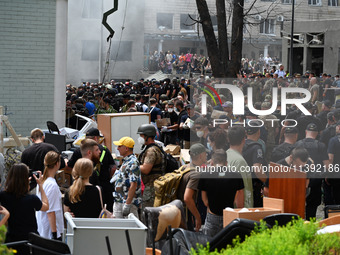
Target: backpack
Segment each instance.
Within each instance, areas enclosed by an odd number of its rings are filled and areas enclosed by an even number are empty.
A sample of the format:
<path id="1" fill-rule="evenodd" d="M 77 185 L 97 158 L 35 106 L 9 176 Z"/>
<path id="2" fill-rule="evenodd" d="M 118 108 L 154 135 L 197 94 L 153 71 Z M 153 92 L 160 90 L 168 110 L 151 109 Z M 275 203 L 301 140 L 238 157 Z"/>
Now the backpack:
<path id="1" fill-rule="evenodd" d="M 143 154 L 144 154 L 146 150 L 152 146 L 156 146 L 161 152 L 162 153 L 165 164 L 166 165 L 162 166 L 162 170 L 163 174 L 169 173 L 174 171 L 174 170 L 178 169 L 178 163 L 176 159 L 170 154 L 165 152 L 162 147 L 154 143 L 155 144 L 150 144 L 146 146 L 146 147 L 141 153 L 139 157 L 140 160 Z"/>
<path id="2" fill-rule="evenodd" d="M 172 172 L 159 177 L 159 178 L 154 181 L 155 197 L 154 203 L 154 207 L 156 207 L 167 204 L 176 199 L 177 199 L 177 191 L 183 176 L 191 170 L 191 168 L 186 165 L 185 165 Z"/>
<path id="3" fill-rule="evenodd" d="M 140 104 L 136 104 L 136 108 L 138 112 L 144 112 L 143 109 L 143 104 L 142 103 Z"/>

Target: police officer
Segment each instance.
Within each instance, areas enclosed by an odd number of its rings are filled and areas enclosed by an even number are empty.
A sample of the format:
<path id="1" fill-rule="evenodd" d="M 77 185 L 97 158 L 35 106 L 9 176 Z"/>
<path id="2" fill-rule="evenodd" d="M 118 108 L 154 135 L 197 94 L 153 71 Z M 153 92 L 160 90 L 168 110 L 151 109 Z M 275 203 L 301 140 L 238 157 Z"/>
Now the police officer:
<path id="1" fill-rule="evenodd" d="M 272 162 L 276 162 L 290 155 L 290 152 L 295 148 L 295 144 L 297 140 L 298 134 L 298 129 L 295 127 L 286 127 L 284 131 L 284 142 L 276 147 L 274 149 L 272 153 L 271 160 Z"/>
<path id="2" fill-rule="evenodd" d="M 331 167 L 333 167 L 333 172 L 335 172 L 337 168 L 338 169 L 339 169 L 340 163 L 340 121 L 338 121 L 336 125 L 336 134 L 334 137 L 330 139 L 328 147 L 328 152 L 330 163 L 332 164 Z M 338 176 L 331 176 L 332 178 L 330 178 L 326 179 L 327 183 L 331 186 L 332 196 L 333 194 L 331 204 L 340 204 L 340 178 L 334 178 Z"/>
<path id="3" fill-rule="evenodd" d="M 138 141 L 144 148 L 140 155 L 138 159 L 140 163 L 140 168 L 142 175 L 142 180 L 145 186 L 143 196 L 143 200 L 142 207 L 152 207 L 154 203 L 155 195 L 154 185 L 153 184 L 155 179 L 156 179 L 162 175 L 164 171 L 163 167 L 165 166 L 165 160 L 163 156 L 162 152 L 159 147 L 155 144 L 156 128 L 151 124 L 143 124 L 138 128 L 137 132 L 140 136 L 138 139 Z"/>
<path id="4" fill-rule="evenodd" d="M 252 121 L 251 126 L 249 124 L 246 128 L 247 138 L 245 141 L 245 144 L 242 151 L 242 154 L 248 165 L 254 169 L 254 172 L 252 172 L 253 196 L 254 200 L 254 207 L 262 207 L 263 205 L 262 192 L 263 184 L 266 180 L 266 175 L 261 175 L 262 165 L 265 165 L 264 152 L 261 145 L 258 141 L 260 137 L 260 129 L 261 123 L 258 121 Z"/>
<path id="5" fill-rule="evenodd" d="M 313 161 L 313 164 L 308 167 L 313 167 L 309 172 L 314 174 L 310 174 L 310 184 L 309 182 L 310 193 L 306 199 L 306 219 L 308 220 L 312 217 L 316 217 L 316 213 L 317 209 L 321 202 L 321 188 L 322 180 L 323 176 L 316 173 L 318 171 L 312 171 L 314 167 L 314 170 L 321 169 L 323 173 L 324 166 L 327 170 L 329 163 L 329 159 L 327 153 L 327 149 L 324 143 L 321 142 L 315 139 L 318 136 L 319 130 L 318 126 L 314 123 L 311 123 L 307 125 L 305 138 L 301 140 L 296 143 L 296 147 L 304 147 L 308 152 L 310 157 Z"/>

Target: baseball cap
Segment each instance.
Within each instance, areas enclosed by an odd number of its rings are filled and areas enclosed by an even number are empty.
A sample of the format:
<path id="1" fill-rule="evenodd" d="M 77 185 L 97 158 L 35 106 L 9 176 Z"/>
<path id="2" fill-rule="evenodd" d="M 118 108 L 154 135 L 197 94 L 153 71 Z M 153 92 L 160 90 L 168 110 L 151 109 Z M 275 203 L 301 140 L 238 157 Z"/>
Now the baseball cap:
<path id="1" fill-rule="evenodd" d="M 298 133 L 298 129 L 295 127 L 286 127 L 284 131 L 285 134 L 297 134 Z"/>
<path id="2" fill-rule="evenodd" d="M 251 122 L 251 126 L 248 124 L 245 129 L 246 129 L 246 133 L 249 135 L 256 134 L 254 133 L 258 132 L 259 129 L 260 131 L 261 123 L 262 122 L 254 120 L 252 121 Z"/>
<path id="3" fill-rule="evenodd" d="M 319 131 L 317 125 L 315 123 L 311 123 L 307 125 L 306 130 L 309 131 L 313 131 L 318 132 Z"/>
<path id="4" fill-rule="evenodd" d="M 91 128 L 86 132 L 86 136 L 101 136 L 99 130 L 96 128 Z"/>
<path id="5" fill-rule="evenodd" d="M 222 107 L 233 107 L 233 106 L 232 102 L 228 101 L 226 101 L 223 105 L 222 103 Z"/>
<path id="6" fill-rule="evenodd" d="M 324 100 L 323 103 L 326 107 L 331 108 L 332 106 L 332 104 L 330 100 Z"/>
<path id="7" fill-rule="evenodd" d="M 130 137 L 125 136 L 127 137 L 123 137 L 118 141 L 113 141 L 113 144 L 117 146 L 125 146 L 129 148 L 133 148 L 135 143 L 133 139 Z"/>
<path id="8" fill-rule="evenodd" d="M 190 148 L 189 152 L 190 156 L 195 156 L 200 154 L 204 152 L 206 152 L 206 148 L 204 147 L 205 146 L 199 143 L 195 143 L 197 144 L 192 145 Z"/>

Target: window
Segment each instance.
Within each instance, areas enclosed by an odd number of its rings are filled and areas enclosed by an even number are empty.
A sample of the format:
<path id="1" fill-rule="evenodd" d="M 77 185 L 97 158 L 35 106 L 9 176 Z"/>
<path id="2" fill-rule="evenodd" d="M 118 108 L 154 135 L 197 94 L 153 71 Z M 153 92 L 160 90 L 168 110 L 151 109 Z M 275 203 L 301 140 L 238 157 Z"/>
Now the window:
<path id="1" fill-rule="evenodd" d="M 260 24 L 260 33 L 265 34 L 275 34 L 275 19 L 267 19 L 263 20 Z"/>
<path id="2" fill-rule="evenodd" d="M 120 45 L 119 46 L 119 41 L 112 41 L 110 56 L 111 61 L 112 60 L 123 61 L 132 61 L 132 41 L 121 41 Z M 118 50 L 118 55 L 117 53 Z M 117 56 L 117 60 L 116 58 Z"/>
<path id="3" fill-rule="evenodd" d="M 164 29 L 173 29 L 173 14 L 167 13 L 157 13 L 157 27 L 162 31 Z"/>
<path id="4" fill-rule="evenodd" d="M 338 6 L 339 4 L 338 5 L 338 0 L 328 0 L 328 6 Z"/>
<path id="5" fill-rule="evenodd" d="M 180 17 L 180 30 L 189 31 L 194 31 L 196 30 L 196 26 L 195 21 L 194 21 L 190 18 L 188 14 L 181 14 Z M 190 15 L 192 18 L 196 19 L 196 15 Z"/>
<path id="6" fill-rule="evenodd" d="M 282 2 L 282 4 L 292 4 L 292 0 L 281 0 Z M 296 0 L 294 0 L 294 4 L 296 4 Z"/>
<path id="7" fill-rule="evenodd" d="M 81 60 L 88 61 L 98 61 L 99 59 L 99 41 L 97 40 L 83 40 L 82 43 L 82 51 Z"/>
<path id="8" fill-rule="evenodd" d="M 320 0 L 308 0 L 308 4 L 312 6 L 321 6 L 322 5 L 322 1 Z"/>
<path id="9" fill-rule="evenodd" d="M 99 4 L 97 0 L 84 0 L 83 3 L 82 18 L 93 19 L 100 19 L 101 17 L 101 4 Z"/>

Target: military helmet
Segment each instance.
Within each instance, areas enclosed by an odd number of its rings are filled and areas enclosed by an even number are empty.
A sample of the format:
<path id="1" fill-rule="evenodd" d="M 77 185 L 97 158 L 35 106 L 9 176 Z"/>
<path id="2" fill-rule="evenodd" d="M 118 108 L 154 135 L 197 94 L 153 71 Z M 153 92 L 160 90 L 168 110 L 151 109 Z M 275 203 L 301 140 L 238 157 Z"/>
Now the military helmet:
<path id="1" fill-rule="evenodd" d="M 156 135 L 156 131 L 155 127 L 151 124 L 144 124 L 140 126 L 137 131 L 137 134 L 141 134 L 149 137 L 155 137 Z"/>

